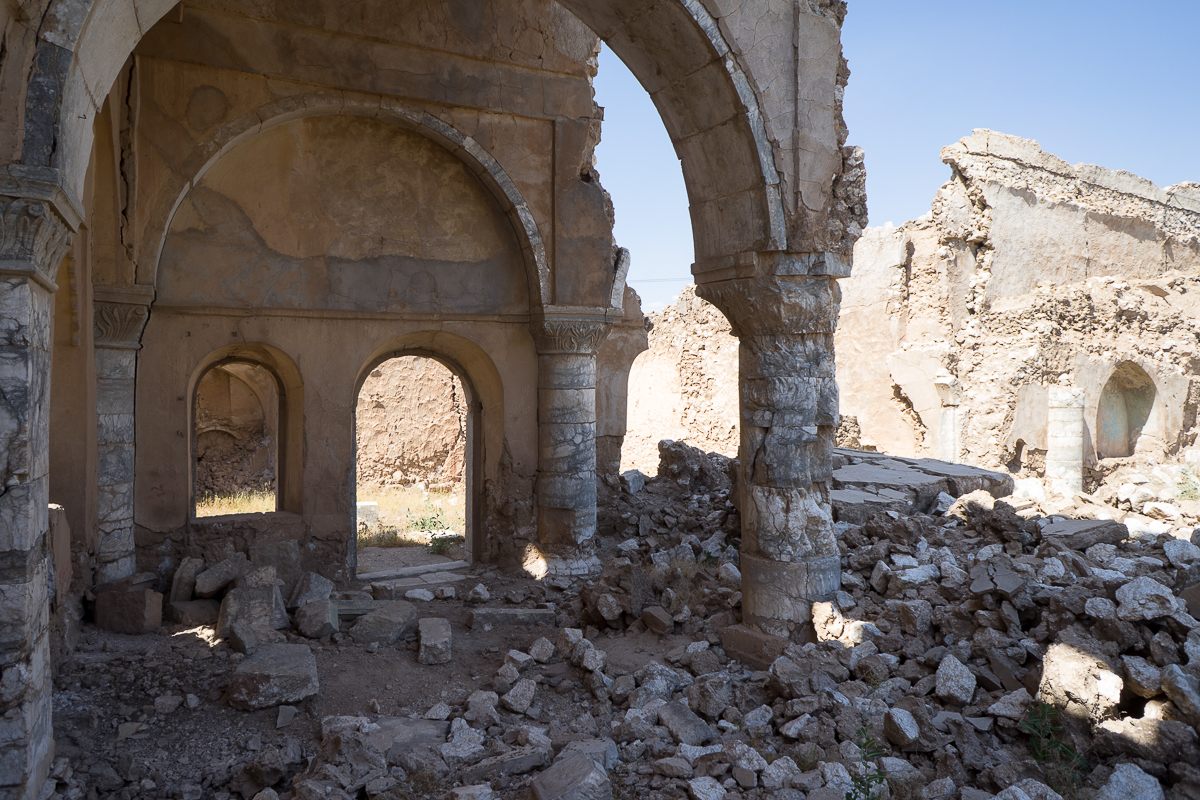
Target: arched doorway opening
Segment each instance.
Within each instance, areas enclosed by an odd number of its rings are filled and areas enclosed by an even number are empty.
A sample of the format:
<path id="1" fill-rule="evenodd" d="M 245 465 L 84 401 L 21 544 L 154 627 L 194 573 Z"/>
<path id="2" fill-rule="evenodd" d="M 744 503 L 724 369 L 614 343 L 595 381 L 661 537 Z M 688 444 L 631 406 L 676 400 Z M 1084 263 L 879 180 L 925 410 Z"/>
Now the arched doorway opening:
<path id="1" fill-rule="evenodd" d="M 475 490 L 477 483 L 479 404 L 474 402 L 469 380 L 457 365 L 429 353 L 408 351 L 390 354 L 375 363 L 359 386 L 355 408 L 355 515 L 357 572 L 365 574 L 444 560 L 471 560 L 478 556 Z"/>
<path id="2" fill-rule="evenodd" d="M 1099 458 L 1114 458 L 1131 456 L 1136 452 L 1138 443 L 1150 418 L 1156 396 L 1156 389 L 1152 378 L 1139 366 L 1131 362 L 1122 362 L 1114 370 L 1102 391 L 1098 406 L 1096 447 Z"/>
<path id="3" fill-rule="evenodd" d="M 212 365 L 197 383 L 194 400 L 193 479 L 194 514 L 197 518 L 232 514 L 274 512 L 278 507 L 280 389 L 276 377 L 261 365 L 247 361 L 231 360 Z"/>

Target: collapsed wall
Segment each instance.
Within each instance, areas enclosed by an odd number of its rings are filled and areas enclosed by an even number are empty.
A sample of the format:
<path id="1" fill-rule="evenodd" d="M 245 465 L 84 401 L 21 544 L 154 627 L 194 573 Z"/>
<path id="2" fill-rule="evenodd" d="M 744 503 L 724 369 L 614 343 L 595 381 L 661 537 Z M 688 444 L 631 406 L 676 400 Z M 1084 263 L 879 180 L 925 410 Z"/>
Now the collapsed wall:
<path id="1" fill-rule="evenodd" d="M 413 356 L 388 359 L 370 373 L 359 394 L 356 409 L 356 435 L 357 479 L 359 484 L 388 485 L 406 485 L 418 483 L 448 488 L 462 483 L 464 476 L 467 401 L 461 381 L 452 371 L 433 359 Z"/>
<path id="2" fill-rule="evenodd" d="M 697 448 L 735 458 L 739 442 L 738 413 L 738 342 L 722 312 L 695 294 L 695 286 L 685 286 L 674 304 L 648 316 L 652 324 L 648 339 L 649 349 L 635 360 L 629 377 L 628 426 L 621 458 L 621 470 L 636 469 L 653 476 L 657 471 L 659 463 L 659 441 L 668 439 L 685 441 Z"/>
<path id="3" fill-rule="evenodd" d="M 952 173 L 925 216 L 898 227 L 869 228 L 856 246 L 852 278 L 842 281 L 843 298 L 836 339 L 842 414 L 857 418 L 864 446 L 899 455 L 927 455 L 1046 478 L 1060 489 L 1079 491 L 1085 465 L 1089 487 L 1122 458 L 1162 459 L 1195 440 L 1197 342 L 1200 320 L 1200 186 L 1189 183 L 1164 189 L 1128 173 L 1087 165 L 1071 166 L 1042 151 L 1035 141 L 979 130 L 941 152 Z"/>

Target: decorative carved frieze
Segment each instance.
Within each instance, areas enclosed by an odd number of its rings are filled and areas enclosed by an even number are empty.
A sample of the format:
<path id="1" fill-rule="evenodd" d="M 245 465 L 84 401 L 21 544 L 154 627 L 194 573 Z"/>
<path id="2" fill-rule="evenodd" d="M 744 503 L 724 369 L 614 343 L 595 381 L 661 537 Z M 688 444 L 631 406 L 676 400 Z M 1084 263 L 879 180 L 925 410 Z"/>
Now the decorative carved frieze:
<path id="1" fill-rule="evenodd" d="M 539 354 L 565 353 L 582 354 L 595 354 L 601 344 L 607 338 L 611 325 L 607 322 L 596 320 L 566 319 L 545 319 L 532 323 L 533 333 Z"/>
<path id="2" fill-rule="evenodd" d="M 113 349 L 140 349 L 140 338 L 149 314 L 149 309 L 147 305 L 113 302 L 104 302 L 96 301 L 94 305 L 94 326 L 95 346 Z"/>
<path id="3" fill-rule="evenodd" d="M 60 265 L 71 245 L 73 232 L 65 220 L 57 214 L 48 201 L 0 195 L 0 274 L 29 276 L 50 290 L 55 290 L 54 282 Z"/>

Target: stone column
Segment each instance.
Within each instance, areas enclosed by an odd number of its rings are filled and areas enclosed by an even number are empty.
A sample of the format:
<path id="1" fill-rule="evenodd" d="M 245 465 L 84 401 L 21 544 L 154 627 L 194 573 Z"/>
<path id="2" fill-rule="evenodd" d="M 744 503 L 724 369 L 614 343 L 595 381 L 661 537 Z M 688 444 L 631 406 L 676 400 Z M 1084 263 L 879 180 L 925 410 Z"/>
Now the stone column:
<path id="1" fill-rule="evenodd" d="M 1051 386 L 1048 391 L 1047 446 L 1045 472 L 1047 487 L 1052 494 L 1068 499 L 1083 490 L 1084 422 L 1084 396 L 1082 390 L 1074 387 Z"/>
<path id="2" fill-rule="evenodd" d="M 725 313 L 740 343 L 740 482 L 742 525 L 741 557 L 743 622 L 771 634 L 788 636 L 797 626 L 811 621 L 811 602 L 829 599 L 840 585 L 840 560 L 828 496 L 838 409 L 833 337 L 840 294 L 833 276 L 801 275 L 745 277 L 698 285 L 697 293 Z M 816 259 L 793 256 L 799 265 Z"/>
<path id="3" fill-rule="evenodd" d="M 99 539 L 96 582 L 103 583 L 128 576 L 136 571 L 134 535 L 134 414 L 136 356 L 154 292 L 150 287 L 134 286 L 124 288 L 96 287 L 94 303 L 94 334 L 97 410 L 97 500 Z"/>
<path id="4" fill-rule="evenodd" d="M 0 171 L 0 482 L 0 743 L 0 797 L 35 799 L 44 785 L 53 755 L 48 627 L 48 529 L 49 397 L 52 351 L 53 296 L 57 273 L 82 215 L 57 184 L 55 171 L 10 165 Z"/>
<path id="5" fill-rule="evenodd" d="M 536 482 L 538 554 L 525 560 L 528 569 L 538 575 L 585 575 L 599 572 L 599 563 L 593 551 L 596 526 L 596 352 L 610 330 L 602 309 L 593 314 L 546 317 L 534 323 L 534 336 L 538 351 L 538 473 Z"/>
<path id="6" fill-rule="evenodd" d="M 939 420 L 939 459 L 957 464 L 960 458 L 963 421 L 961 406 L 962 387 L 957 378 L 948 373 L 938 374 L 934 381 L 941 404 Z"/>

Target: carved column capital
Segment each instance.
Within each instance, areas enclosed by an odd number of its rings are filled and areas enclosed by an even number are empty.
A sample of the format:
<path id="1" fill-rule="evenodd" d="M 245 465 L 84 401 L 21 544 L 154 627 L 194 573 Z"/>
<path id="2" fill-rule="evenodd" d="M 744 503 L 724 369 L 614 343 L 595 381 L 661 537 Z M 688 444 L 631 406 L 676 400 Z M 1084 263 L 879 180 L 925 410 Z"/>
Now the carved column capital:
<path id="1" fill-rule="evenodd" d="M 834 277 L 822 275 L 760 275 L 698 284 L 696 291 L 699 296 L 716 306 L 728 319 L 735 335 L 740 338 L 747 337 L 802 335 L 833 335 L 840 305 L 840 291 Z"/>
<path id="2" fill-rule="evenodd" d="M 54 282 L 79 222 L 78 212 L 58 186 L 39 181 L 17 180 L 6 173 L 0 175 L 0 275 L 28 277 L 50 291 L 59 290 Z"/>
<path id="3" fill-rule="evenodd" d="M 553 316 L 547 315 L 533 321 L 531 326 L 538 352 L 542 355 L 553 354 L 571 354 L 594 355 L 608 335 L 612 324 L 602 312 L 597 315 L 583 314 L 557 315 Z"/>
<path id="4" fill-rule="evenodd" d="M 97 348 L 136 350 L 140 348 L 140 339 L 149 316 L 149 305 L 153 297 L 153 289 L 149 287 L 135 286 L 120 289 L 96 287 L 94 305 L 94 341 Z"/>

